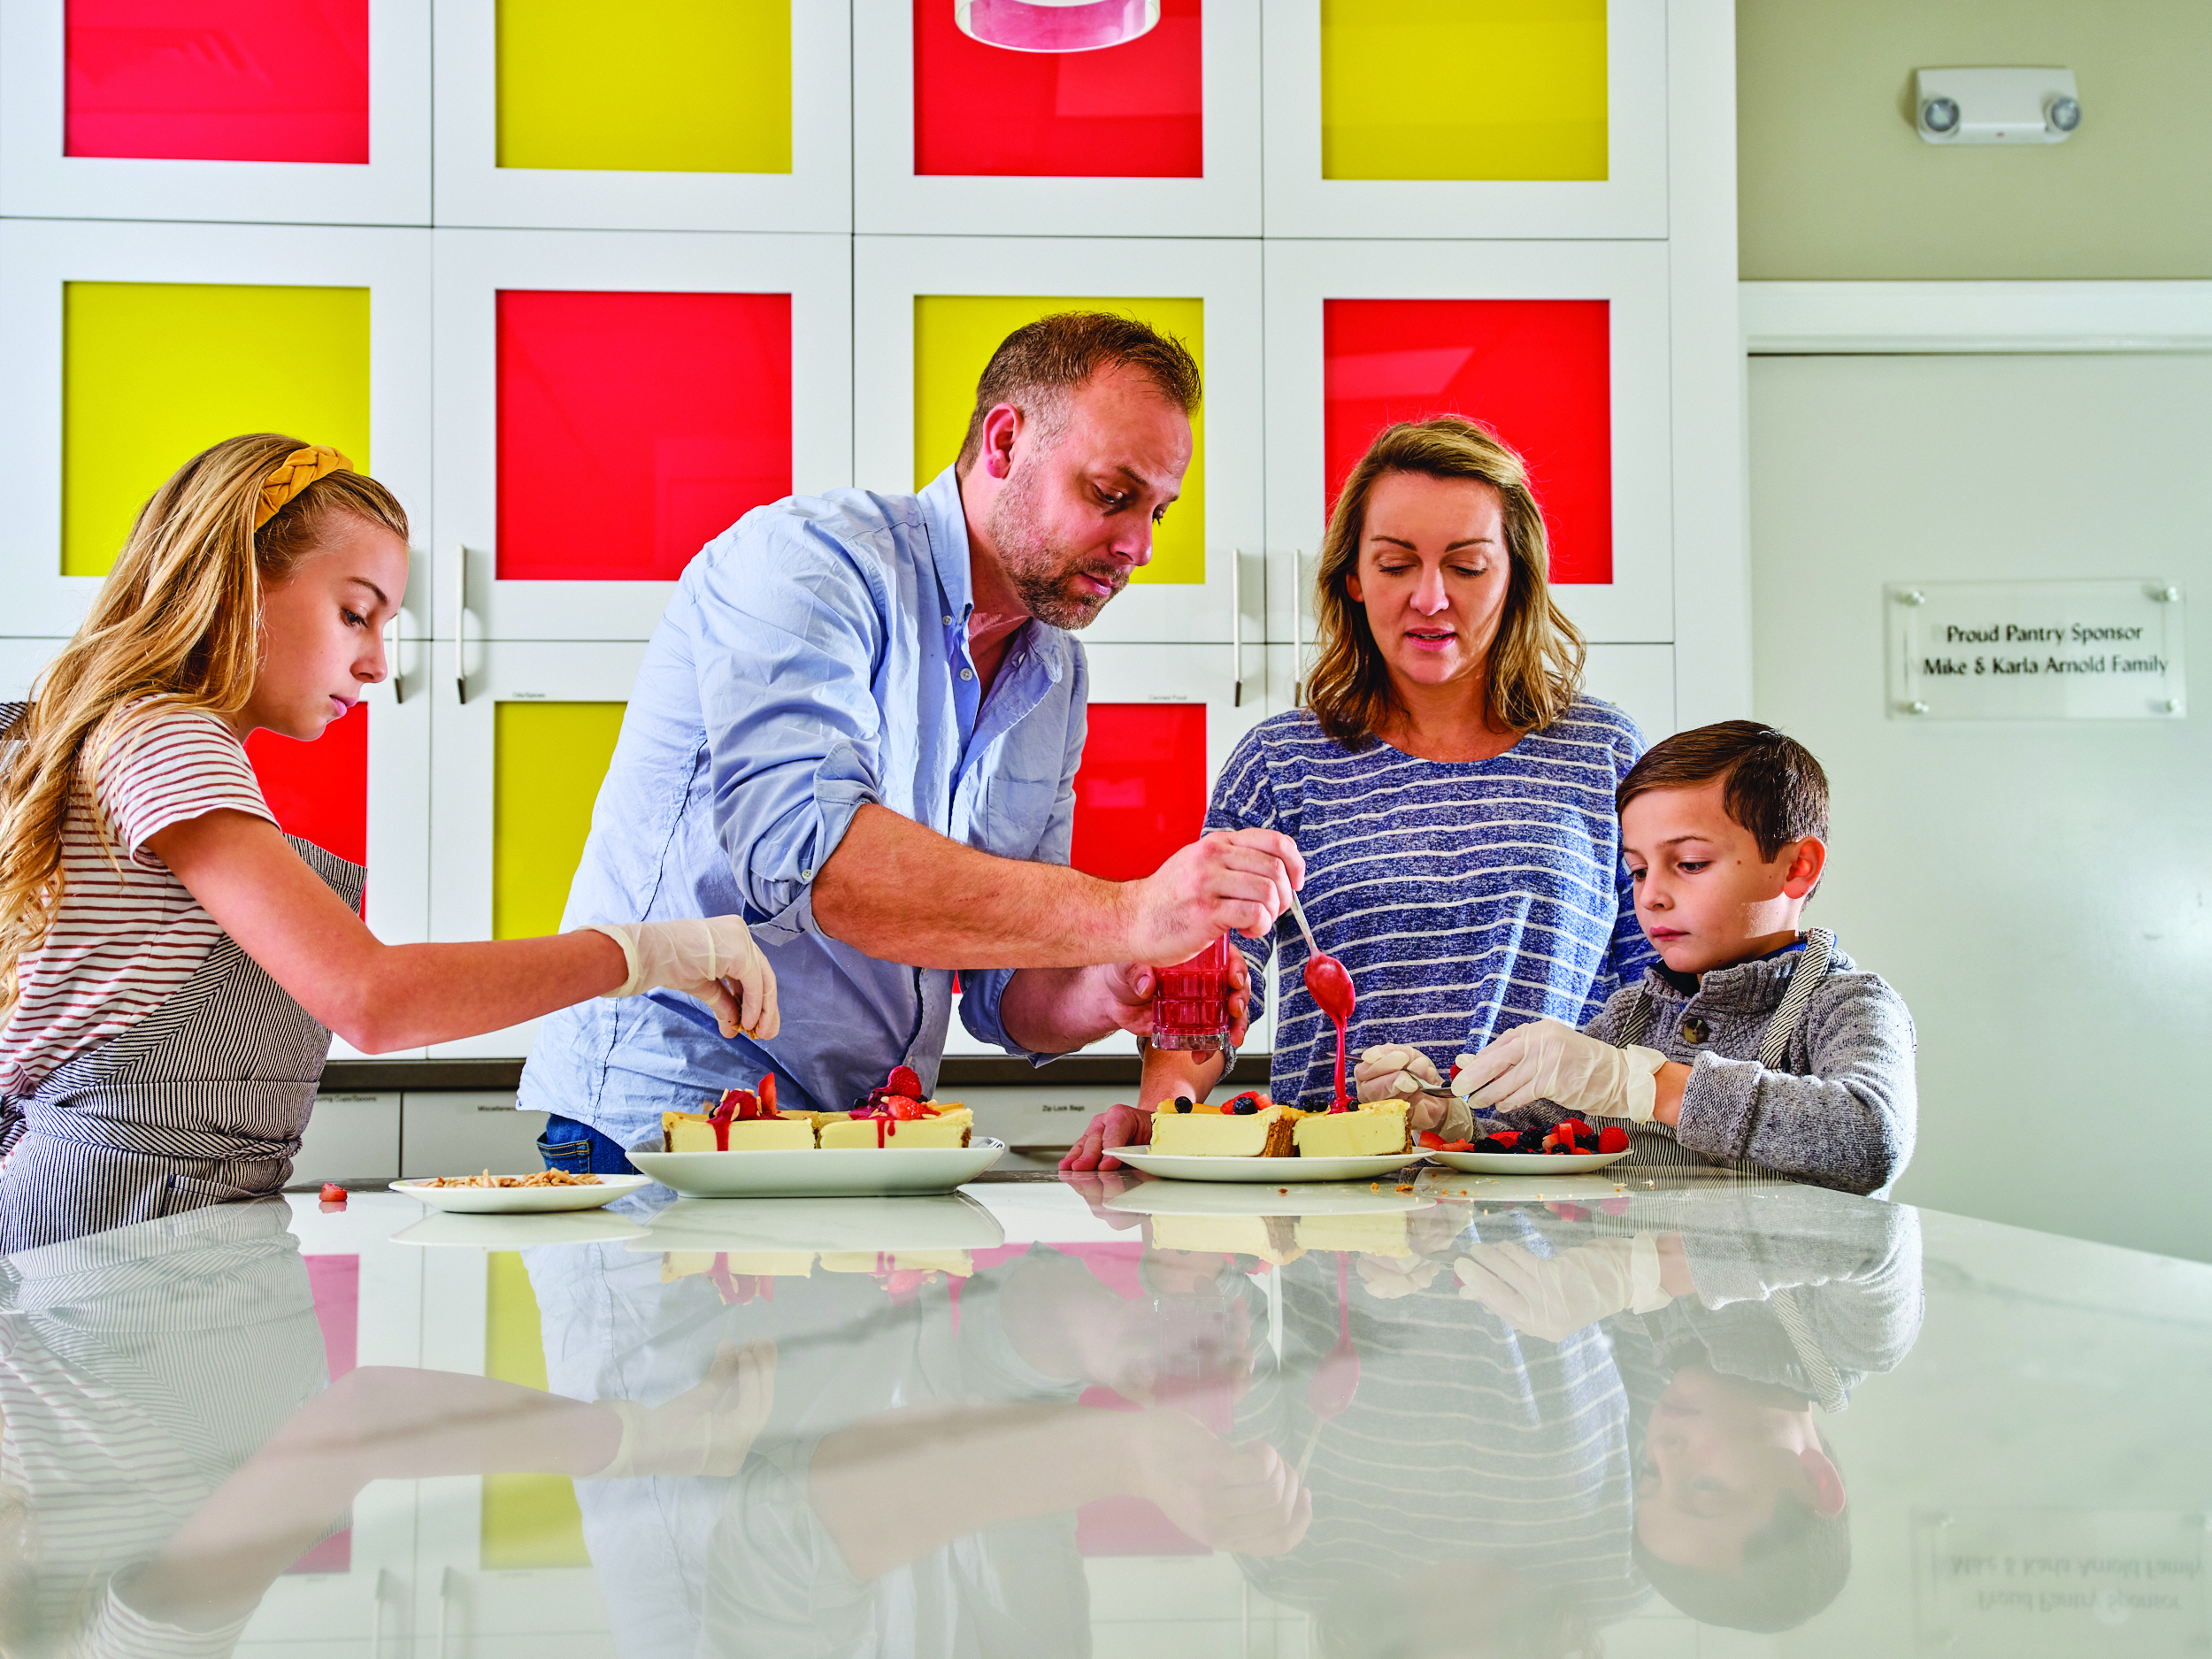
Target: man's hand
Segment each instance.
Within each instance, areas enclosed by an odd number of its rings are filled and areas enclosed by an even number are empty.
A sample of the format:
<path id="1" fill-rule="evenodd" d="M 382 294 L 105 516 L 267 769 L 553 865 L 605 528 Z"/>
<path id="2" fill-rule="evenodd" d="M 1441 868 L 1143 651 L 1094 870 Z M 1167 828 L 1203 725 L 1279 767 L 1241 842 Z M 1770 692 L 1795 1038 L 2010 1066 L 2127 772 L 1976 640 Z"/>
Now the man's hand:
<path id="1" fill-rule="evenodd" d="M 1058 1168 L 1069 1171 L 1116 1171 L 1121 1167 L 1119 1160 L 1112 1156 L 1114 1148 L 1125 1146 L 1142 1146 L 1149 1143 L 1153 1113 L 1126 1105 L 1116 1105 L 1094 1118 L 1081 1137 L 1060 1162 Z"/>
<path id="2" fill-rule="evenodd" d="M 1652 1120 L 1656 1102 L 1655 1072 L 1667 1062 L 1658 1050 L 1639 1046 L 1618 1048 L 1586 1036 L 1557 1021 L 1546 1018 L 1518 1026 L 1492 1041 L 1479 1055 L 1460 1056 L 1450 1090 L 1476 1106 L 1511 1111 L 1544 1100 L 1577 1114 L 1621 1118 L 1642 1124 Z"/>
<path id="3" fill-rule="evenodd" d="M 1154 1000 L 1157 989 L 1156 969 L 1141 964 L 1122 964 L 1096 971 L 1114 1023 L 1121 1029 L 1141 1037 L 1148 1037 L 1152 1032 Z M 1230 1010 L 1232 1022 L 1230 1047 L 1241 1047 L 1248 1025 L 1251 1001 L 1249 966 L 1241 951 L 1233 949 L 1229 951 Z"/>
<path id="4" fill-rule="evenodd" d="M 1248 829 L 1210 833 L 1171 856 L 1152 876 L 1125 885 L 1124 894 L 1132 909 L 1126 930 L 1130 955 L 1136 959 L 1164 966 L 1184 962 L 1223 933 L 1235 932 L 1255 939 L 1267 938 L 1306 874 L 1302 856 L 1292 839 L 1273 831 Z"/>

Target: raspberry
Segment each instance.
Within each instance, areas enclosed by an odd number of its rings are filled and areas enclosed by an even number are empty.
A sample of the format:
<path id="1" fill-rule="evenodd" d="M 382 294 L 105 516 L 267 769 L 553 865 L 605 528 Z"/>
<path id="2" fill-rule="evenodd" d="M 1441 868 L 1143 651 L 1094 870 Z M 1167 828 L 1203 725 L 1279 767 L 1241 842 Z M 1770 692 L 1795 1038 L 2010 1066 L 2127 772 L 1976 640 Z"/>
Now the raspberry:
<path id="1" fill-rule="evenodd" d="M 1629 1144 L 1629 1136 L 1624 1129 L 1617 1125 L 1609 1125 L 1598 1134 L 1597 1151 L 1608 1154 L 1627 1150 Z"/>
<path id="2" fill-rule="evenodd" d="M 886 1093 L 919 1101 L 923 1095 L 923 1089 L 918 1075 L 912 1069 L 902 1064 L 893 1068 L 887 1081 Z"/>

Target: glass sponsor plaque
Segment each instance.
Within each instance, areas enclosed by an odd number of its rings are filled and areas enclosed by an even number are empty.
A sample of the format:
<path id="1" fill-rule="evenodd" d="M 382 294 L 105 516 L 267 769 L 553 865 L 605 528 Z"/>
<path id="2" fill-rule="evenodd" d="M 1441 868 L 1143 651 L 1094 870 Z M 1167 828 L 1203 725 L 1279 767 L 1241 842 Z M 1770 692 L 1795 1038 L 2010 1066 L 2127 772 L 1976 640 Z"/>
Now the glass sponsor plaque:
<path id="1" fill-rule="evenodd" d="M 1888 712 L 1898 719 L 2177 719 L 2186 714 L 2182 589 L 2157 580 L 2113 579 L 2098 580 L 1945 582 L 1889 585 L 1885 591 Z"/>

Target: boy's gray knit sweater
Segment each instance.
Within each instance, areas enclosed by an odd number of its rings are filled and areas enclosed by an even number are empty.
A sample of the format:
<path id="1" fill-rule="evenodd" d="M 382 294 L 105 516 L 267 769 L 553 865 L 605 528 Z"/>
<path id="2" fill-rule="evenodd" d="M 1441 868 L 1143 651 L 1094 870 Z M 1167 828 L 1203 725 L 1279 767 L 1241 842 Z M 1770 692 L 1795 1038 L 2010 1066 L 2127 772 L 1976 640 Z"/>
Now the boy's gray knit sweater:
<path id="1" fill-rule="evenodd" d="M 1585 1029 L 1586 1033 L 1616 1044 L 1634 1041 L 1692 1066 L 1677 1127 L 1654 1123 L 1631 1127 L 1633 1163 L 1730 1164 L 1741 1158 L 1793 1179 L 1883 1197 L 1912 1156 L 1916 1122 L 1914 1027 L 1903 1000 L 1877 975 L 1858 971 L 1839 948 L 1787 1046 L 1782 1069 L 1770 1071 L 1757 1059 L 1766 1032 L 1803 954 L 1799 949 L 1706 972 L 1696 984 L 1655 965 L 1640 984 L 1617 991 Z M 1640 999 L 1648 997 L 1649 1020 L 1640 1036 L 1632 1031 Z M 1554 1120 L 1566 1115 L 1547 1105 L 1540 1109 Z"/>

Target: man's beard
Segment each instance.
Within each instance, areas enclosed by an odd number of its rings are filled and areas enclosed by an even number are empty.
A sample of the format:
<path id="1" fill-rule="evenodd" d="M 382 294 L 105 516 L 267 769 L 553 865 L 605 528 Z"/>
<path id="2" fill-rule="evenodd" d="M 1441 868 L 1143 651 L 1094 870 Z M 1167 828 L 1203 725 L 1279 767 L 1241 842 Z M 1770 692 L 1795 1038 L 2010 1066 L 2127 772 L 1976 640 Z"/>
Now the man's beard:
<path id="1" fill-rule="evenodd" d="M 1040 526 L 1031 488 L 1031 468 L 1016 471 L 992 505 L 987 526 L 1006 575 L 1029 614 L 1055 627 L 1071 631 L 1084 629 L 1128 582 L 1128 570 L 1118 565 L 1096 571 L 1087 569 L 1079 557 L 1061 551 Z M 1079 572 L 1110 585 L 1105 595 L 1071 592 L 1072 580 Z"/>

